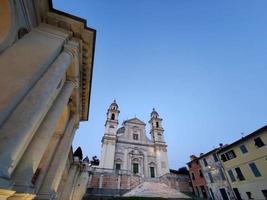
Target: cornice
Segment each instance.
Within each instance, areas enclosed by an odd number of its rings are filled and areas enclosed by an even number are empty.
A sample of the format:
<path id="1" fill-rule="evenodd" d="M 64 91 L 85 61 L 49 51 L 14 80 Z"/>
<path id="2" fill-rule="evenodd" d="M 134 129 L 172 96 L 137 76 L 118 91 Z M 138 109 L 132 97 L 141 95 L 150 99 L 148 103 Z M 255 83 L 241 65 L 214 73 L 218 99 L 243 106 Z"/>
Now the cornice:
<path id="1" fill-rule="evenodd" d="M 89 108 L 91 92 L 92 79 L 94 59 L 95 48 L 96 36 L 96 30 L 91 28 L 87 26 L 86 20 L 55 9 L 54 9 L 52 4 L 52 0 L 48 0 L 46 1 L 36 1 L 36 8 L 40 10 L 36 12 L 40 14 L 39 15 L 40 23 L 45 23 L 50 25 L 64 30 L 70 32 L 69 40 L 74 40 L 79 43 L 79 53 L 80 73 L 79 86 L 81 90 L 80 93 L 80 121 L 87 121 L 89 116 Z"/>

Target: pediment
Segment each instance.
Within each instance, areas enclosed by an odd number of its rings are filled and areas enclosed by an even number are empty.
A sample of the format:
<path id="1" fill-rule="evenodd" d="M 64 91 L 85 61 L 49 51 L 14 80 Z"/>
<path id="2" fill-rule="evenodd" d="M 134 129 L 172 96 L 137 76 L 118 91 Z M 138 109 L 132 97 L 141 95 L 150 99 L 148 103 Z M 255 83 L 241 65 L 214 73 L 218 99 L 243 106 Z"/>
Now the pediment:
<path id="1" fill-rule="evenodd" d="M 135 124 L 146 125 L 144 122 L 139 119 L 135 117 L 135 118 L 130 119 L 125 121 L 125 123 L 130 123 Z"/>

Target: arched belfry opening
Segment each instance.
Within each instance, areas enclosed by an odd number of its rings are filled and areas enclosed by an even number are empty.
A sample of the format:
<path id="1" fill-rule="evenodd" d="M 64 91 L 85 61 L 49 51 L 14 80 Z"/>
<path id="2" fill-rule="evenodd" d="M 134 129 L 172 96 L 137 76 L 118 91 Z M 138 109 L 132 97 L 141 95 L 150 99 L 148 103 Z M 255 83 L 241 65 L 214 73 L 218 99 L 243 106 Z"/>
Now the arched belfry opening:
<path id="1" fill-rule="evenodd" d="M 113 112 L 111 115 L 111 120 L 115 120 L 115 114 Z"/>

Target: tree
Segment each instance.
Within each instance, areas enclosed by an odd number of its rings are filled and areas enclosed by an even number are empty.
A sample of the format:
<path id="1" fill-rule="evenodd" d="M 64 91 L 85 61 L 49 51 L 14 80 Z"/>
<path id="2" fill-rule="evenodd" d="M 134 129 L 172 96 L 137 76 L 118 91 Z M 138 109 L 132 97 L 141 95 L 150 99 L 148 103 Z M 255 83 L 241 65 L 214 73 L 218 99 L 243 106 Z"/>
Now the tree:
<path id="1" fill-rule="evenodd" d="M 187 168 L 186 167 L 182 167 L 178 169 L 178 174 L 182 174 L 189 175 L 189 172 Z"/>

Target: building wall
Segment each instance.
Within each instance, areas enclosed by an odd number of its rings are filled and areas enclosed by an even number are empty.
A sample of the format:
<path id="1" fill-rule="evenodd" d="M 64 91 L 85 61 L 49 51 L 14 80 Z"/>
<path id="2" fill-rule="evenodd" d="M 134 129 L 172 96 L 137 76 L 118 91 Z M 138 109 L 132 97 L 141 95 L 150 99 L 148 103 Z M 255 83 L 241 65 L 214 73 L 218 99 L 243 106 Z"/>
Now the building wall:
<path id="1" fill-rule="evenodd" d="M 202 177 L 200 173 L 201 169 L 201 167 L 199 163 L 199 161 L 197 157 L 196 157 L 188 163 L 190 176 L 194 192 L 196 196 L 202 197 L 204 198 L 206 193 L 206 198 L 210 197 L 209 196 L 209 192 L 204 177 Z M 193 176 L 194 173 L 194 178 Z"/>
<path id="2" fill-rule="evenodd" d="M 53 197 L 60 199 L 68 199 L 62 197 L 63 191 L 68 185 L 69 191 L 73 190 L 73 198 L 77 199 L 81 198 L 81 193 L 87 184 L 81 180 L 86 180 L 87 173 L 83 173 L 83 165 L 80 160 L 75 161 L 72 155 L 71 144 L 80 122 L 88 120 L 88 108 L 95 39 L 95 30 L 87 28 L 84 20 L 63 13 L 55 10 L 51 7 L 51 1 L 46 0 L 24 1 L 17 0 L 13 1 L 3 0 L 0 4 L 0 86 L 1 93 L 0 98 L 0 199 L 49 199 Z M 75 170 L 71 169 L 76 164 Z"/>
<path id="3" fill-rule="evenodd" d="M 247 191 L 251 193 L 251 197 L 255 199 L 263 199 L 267 198 L 263 196 L 262 190 L 267 190 L 267 172 L 266 168 L 267 164 L 267 131 L 265 130 L 259 134 L 247 140 L 241 141 L 230 148 L 228 148 L 219 153 L 220 159 L 223 154 L 232 150 L 235 152 L 236 157 L 230 160 L 224 162 L 222 161 L 223 165 L 232 188 L 237 188 L 240 194 L 242 199 L 248 199 Z M 255 163 L 261 175 L 261 176 L 256 178 L 249 166 L 250 163 Z M 262 147 L 256 147 L 254 140 L 257 136 L 261 138 L 265 145 Z M 240 180 L 237 178 L 237 174 L 235 170 L 238 166 L 239 167 L 245 179 L 246 180 Z M 243 154 L 240 149 L 240 145 L 245 145 L 248 152 Z M 230 178 L 228 171 L 232 170 L 235 180 L 236 181 L 231 181 L 231 176 Z"/>
<path id="4" fill-rule="evenodd" d="M 199 159 L 199 162 L 202 170 L 203 176 L 205 179 L 207 186 L 209 190 L 210 197 L 217 200 L 223 200 L 227 198 L 230 199 L 234 199 L 234 196 L 231 189 L 226 176 L 223 168 L 217 155 L 217 154 L 216 150 L 211 153 L 204 156 Z M 223 197 L 221 191 L 219 190 L 225 190 L 227 197 Z M 216 156 L 216 158 L 213 157 Z M 211 175 L 212 179 L 210 177 Z"/>
<path id="5" fill-rule="evenodd" d="M 87 187 L 87 192 L 84 198 L 89 199 L 93 196 L 120 196 L 131 189 L 135 188 L 137 186 L 141 183 L 145 181 L 149 181 L 149 179 L 138 176 L 140 175 L 135 175 L 126 170 L 113 170 L 109 169 L 97 168 L 90 167 L 88 170 L 90 175 Z M 190 185 L 190 179 L 188 175 L 176 174 L 170 173 L 154 179 L 152 180 L 164 183 L 169 186 L 181 192 L 188 193 L 192 193 L 192 188 Z"/>

